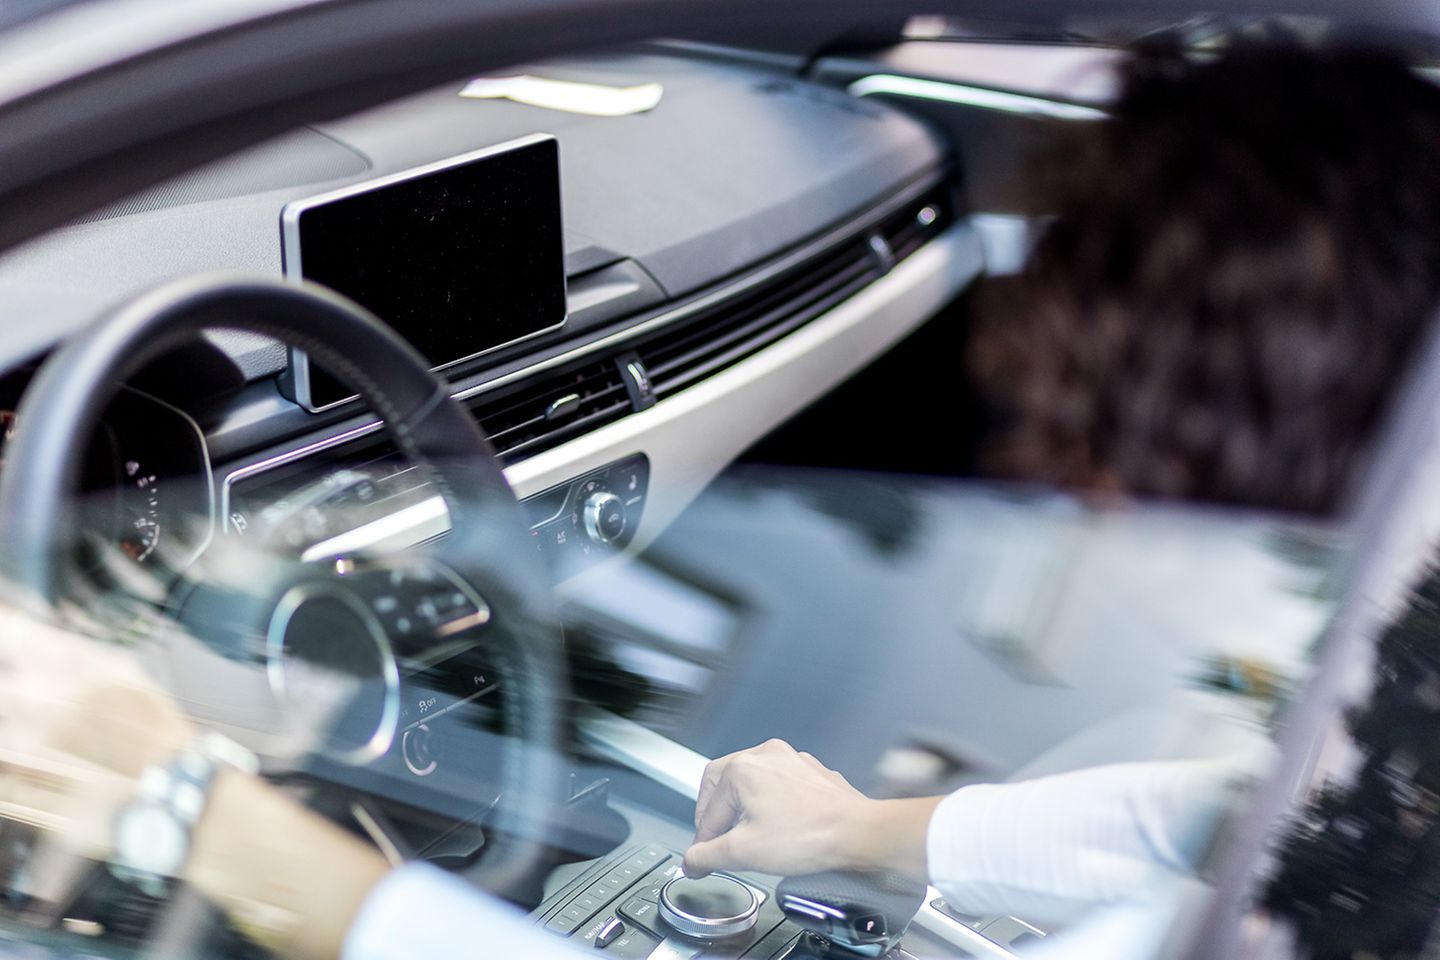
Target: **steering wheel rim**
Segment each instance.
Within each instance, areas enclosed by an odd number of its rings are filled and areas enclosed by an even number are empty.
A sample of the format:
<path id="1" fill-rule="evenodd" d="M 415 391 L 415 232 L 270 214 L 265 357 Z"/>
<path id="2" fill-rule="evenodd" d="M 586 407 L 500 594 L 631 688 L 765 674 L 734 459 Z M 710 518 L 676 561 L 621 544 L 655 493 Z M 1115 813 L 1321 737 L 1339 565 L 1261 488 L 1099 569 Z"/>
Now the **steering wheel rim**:
<path id="1" fill-rule="evenodd" d="M 502 646 L 508 670 L 505 700 L 507 719 L 499 779 L 504 794 L 525 800 L 502 804 L 501 835 L 466 876 L 489 893 L 522 903 L 535 898 L 549 864 L 544 840 L 563 790 L 565 688 L 562 643 L 547 571 L 529 543 L 528 525 L 486 438 L 417 351 L 364 308 L 322 287 L 263 278 L 211 275 L 173 281 L 132 300 L 71 339 L 46 360 L 24 394 L 0 479 L 0 572 L 19 591 L 16 600 L 41 616 L 52 616 L 65 591 L 66 569 L 81 536 L 66 502 L 79 488 L 87 438 L 120 386 L 149 363 L 212 328 L 240 329 L 293 343 L 346 380 L 382 419 L 401 453 L 425 469 L 450 510 L 453 531 L 484 530 L 440 559 L 463 574 L 483 568 L 487 599 L 495 613 L 486 633 Z"/>

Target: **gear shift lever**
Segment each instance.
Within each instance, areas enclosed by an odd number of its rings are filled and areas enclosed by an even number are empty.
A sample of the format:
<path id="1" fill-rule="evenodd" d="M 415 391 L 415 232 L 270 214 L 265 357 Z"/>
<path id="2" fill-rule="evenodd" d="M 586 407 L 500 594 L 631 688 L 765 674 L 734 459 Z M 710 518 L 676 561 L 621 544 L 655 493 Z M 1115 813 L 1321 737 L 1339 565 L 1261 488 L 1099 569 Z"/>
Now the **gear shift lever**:
<path id="1" fill-rule="evenodd" d="M 788 919 L 802 926 L 828 945 L 830 957 L 879 957 L 896 946 L 924 901 L 926 886 L 913 880 L 888 873 L 830 872 L 783 879 L 776 888 L 776 902 Z"/>

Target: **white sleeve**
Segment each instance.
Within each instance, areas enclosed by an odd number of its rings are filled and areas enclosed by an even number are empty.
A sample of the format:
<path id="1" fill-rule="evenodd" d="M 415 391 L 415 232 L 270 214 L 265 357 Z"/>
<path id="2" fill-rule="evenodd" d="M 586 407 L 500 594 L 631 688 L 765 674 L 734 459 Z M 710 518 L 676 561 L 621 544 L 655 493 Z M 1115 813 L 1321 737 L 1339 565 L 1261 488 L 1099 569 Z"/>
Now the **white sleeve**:
<path id="1" fill-rule="evenodd" d="M 489 960 L 574 960 L 578 952 L 569 942 L 548 933 L 532 923 L 514 907 L 490 897 L 460 879 L 428 864 L 416 863 L 391 871 L 367 896 L 340 952 L 343 960 L 410 960 L 417 957 L 474 957 Z"/>
<path id="2" fill-rule="evenodd" d="M 964 787 L 942 801 L 933 814 L 927 833 L 927 854 L 931 881 L 958 911 L 978 916 L 1012 914 L 1042 925 L 1064 925 L 1080 919 L 1096 906 L 1144 900 L 1169 879 L 1192 872 L 1217 821 L 1230 804 L 1241 780 L 1235 763 L 1215 759 L 1109 765 L 1020 782 Z"/>

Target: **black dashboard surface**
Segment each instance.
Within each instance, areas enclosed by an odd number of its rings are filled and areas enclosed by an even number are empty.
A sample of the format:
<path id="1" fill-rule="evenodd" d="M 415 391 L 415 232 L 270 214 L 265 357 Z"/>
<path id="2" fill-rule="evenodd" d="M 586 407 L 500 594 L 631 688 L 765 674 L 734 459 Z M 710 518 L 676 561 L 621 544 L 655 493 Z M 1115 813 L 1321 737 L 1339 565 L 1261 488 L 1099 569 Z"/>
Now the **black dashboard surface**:
<path id="1" fill-rule="evenodd" d="M 943 148 L 923 125 L 892 109 L 780 73 L 650 50 L 560 61 L 506 71 L 619 86 L 659 81 L 665 93 L 653 111 L 622 117 L 594 117 L 497 100 L 460 98 L 463 80 L 353 117 L 302 130 L 146 192 L 0 258 L 0 316 L 8 335 L 0 350 L 0 368 L 34 355 L 93 317 L 97 309 L 167 278 L 205 270 L 281 273 L 279 213 L 286 202 L 533 133 L 548 132 L 560 141 L 566 270 L 573 277 L 623 260 L 635 261 L 653 283 L 650 306 L 685 295 L 764 260 L 871 205 L 939 162 Z M 225 335 L 216 341 L 253 380 L 279 371 L 285 356 L 262 338 Z"/>

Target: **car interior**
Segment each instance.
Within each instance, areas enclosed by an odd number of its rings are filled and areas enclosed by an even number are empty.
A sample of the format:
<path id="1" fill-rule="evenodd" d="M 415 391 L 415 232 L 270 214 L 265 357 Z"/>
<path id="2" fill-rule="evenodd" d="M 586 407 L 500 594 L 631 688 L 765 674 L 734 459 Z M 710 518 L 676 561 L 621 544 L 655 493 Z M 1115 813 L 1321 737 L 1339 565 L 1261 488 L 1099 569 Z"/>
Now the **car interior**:
<path id="1" fill-rule="evenodd" d="M 693 915 L 660 898 L 692 836 L 695 795 L 707 760 L 776 736 L 788 739 L 879 795 L 912 796 L 1110 762 L 1260 749 L 1310 681 L 1360 543 L 1337 517 L 1281 516 L 1187 503 L 1121 512 L 1058 492 L 985 481 L 974 453 L 988 420 L 960 360 L 979 288 L 1016 272 L 1043 217 L 1020 186 L 1028 156 L 1105 118 L 1120 46 L 1154 25 L 1096 26 L 1088 37 L 916 16 L 883 34 L 801 52 L 669 39 L 611 45 L 463 75 L 308 122 L 93 208 L 0 254 L 0 465 L 3 568 L 15 591 L 102 623 L 150 658 L 200 719 L 259 752 L 267 776 L 399 862 L 423 857 L 519 904 L 545 934 L 626 958 L 829 956 L 1010 958 L 1055 932 L 1034 916 L 969 916 L 910 883 L 851 890 L 747 873 L 726 878 Z M 98 870 L 68 901 L 7 918 L 5 937 L 105 955 L 175 949 L 175 911 Z M 242 934 L 213 923 L 203 953 L 254 955 Z M 1201 46 L 1235 27 L 1202 18 L 1187 27 Z M 7 874 L 15 904 L 40 894 Z"/>

